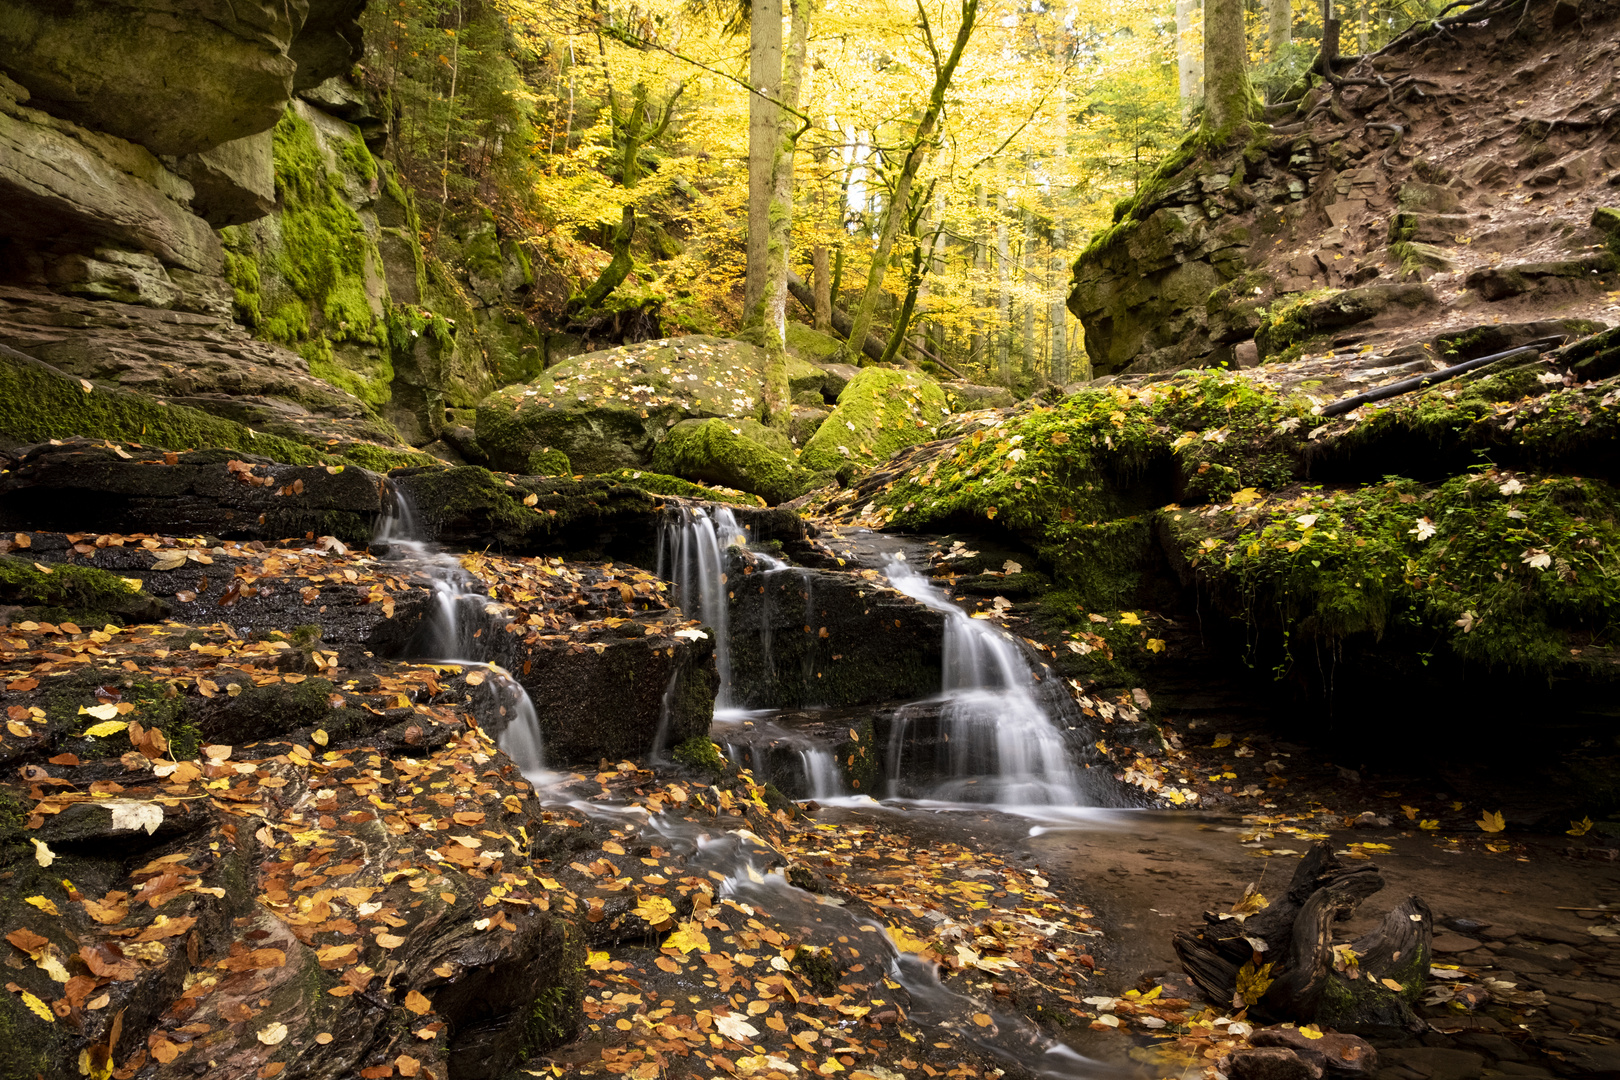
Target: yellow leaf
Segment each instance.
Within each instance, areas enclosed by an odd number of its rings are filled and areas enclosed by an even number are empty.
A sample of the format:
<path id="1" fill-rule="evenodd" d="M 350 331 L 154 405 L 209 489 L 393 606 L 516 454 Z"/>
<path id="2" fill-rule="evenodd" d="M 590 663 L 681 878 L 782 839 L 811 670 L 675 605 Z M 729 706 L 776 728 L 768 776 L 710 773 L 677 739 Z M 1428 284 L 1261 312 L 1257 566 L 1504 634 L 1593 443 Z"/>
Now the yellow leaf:
<path id="1" fill-rule="evenodd" d="M 654 895 L 641 898 L 634 911 L 635 915 L 643 919 L 656 929 L 660 929 L 672 923 L 676 914 L 674 905 L 666 898 Z"/>
<path id="2" fill-rule="evenodd" d="M 1315 1025 L 1305 1025 L 1298 1029 L 1300 1034 L 1308 1039 L 1316 1040 L 1322 1038 L 1323 1034 L 1319 1028 Z"/>
<path id="3" fill-rule="evenodd" d="M 530 507 L 536 506 L 538 502 L 538 495 L 531 493 L 522 500 L 523 505 Z"/>
<path id="4" fill-rule="evenodd" d="M 42 1019 L 49 1023 L 54 1023 L 55 1017 L 49 1006 L 42 1000 L 28 991 L 23 991 L 20 996 L 24 1005 Z"/>
<path id="5" fill-rule="evenodd" d="M 1164 651 L 1166 647 L 1166 643 L 1161 639 L 1151 638 L 1146 641 L 1146 648 L 1151 652 L 1156 653 L 1160 653 Z"/>
<path id="6" fill-rule="evenodd" d="M 895 945 L 901 952 L 919 954 L 926 952 L 930 947 L 927 941 L 919 937 L 913 935 L 903 926 L 895 925 L 887 928 L 887 932 Z"/>
<path id="7" fill-rule="evenodd" d="M 37 839 L 31 838 L 36 850 L 35 855 L 37 863 L 42 867 L 49 867 L 56 857 L 55 853 L 43 842 Z"/>
<path id="8" fill-rule="evenodd" d="M 1259 498 L 1259 494 L 1255 488 L 1250 487 L 1239 490 L 1231 496 L 1230 501 L 1235 505 L 1246 505 L 1254 502 Z"/>
<path id="9" fill-rule="evenodd" d="M 1571 828 L 1566 831 L 1568 835 L 1575 836 L 1582 836 L 1588 833 L 1594 827 L 1594 823 L 1589 816 L 1579 822 L 1571 821 Z"/>
<path id="10" fill-rule="evenodd" d="M 1440 827 L 1439 819 L 1424 819 L 1419 822 L 1419 828 L 1428 831 L 1437 831 Z"/>
<path id="11" fill-rule="evenodd" d="M 429 1011 L 432 1007 L 430 1000 L 415 989 L 408 993 L 404 1003 L 406 1008 L 411 1012 L 417 1015 L 422 1015 Z"/>
<path id="12" fill-rule="evenodd" d="M 25 902 L 53 916 L 59 916 L 60 912 L 54 902 L 42 896 L 33 896 L 26 898 Z"/>
<path id="13" fill-rule="evenodd" d="M 695 923 L 687 922 L 665 939 L 662 948 L 677 948 L 684 954 L 695 950 L 705 953 L 710 952 L 711 947 L 708 939 Z"/>
<path id="14" fill-rule="evenodd" d="M 1142 626 L 1140 618 L 1135 612 L 1122 612 L 1119 616 L 1119 621 L 1122 625 L 1133 626 Z"/>
<path id="15" fill-rule="evenodd" d="M 128 728 L 127 722 L 119 720 L 108 720 L 101 723 L 95 724 L 85 730 L 84 735 L 99 738 L 103 738 L 126 732 Z M 115 706 L 109 705 L 100 708 L 113 710 L 116 716 Z"/>
<path id="16" fill-rule="evenodd" d="M 257 1040 L 266 1045 L 274 1046 L 285 1040 L 288 1034 L 288 1028 L 284 1023 L 274 1022 L 259 1030 L 256 1034 Z"/>
<path id="17" fill-rule="evenodd" d="M 1379 980 L 1386 988 L 1398 993 L 1403 992 L 1405 988 L 1398 982 L 1389 978 L 1383 978 Z"/>
<path id="18" fill-rule="evenodd" d="M 992 1018 L 987 1014 L 981 1013 L 977 1013 L 972 1016 L 972 1020 L 977 1026 L 984 1027 L 990 1026 L 992 1022 Z"/>
<path id="19" fill-rule="evenodd" d="M 115 703 L 106 703 L 98 706 L 88 708 L 81 706 L 78 711 L 78 715 L 89 715 L 99 720 L 111 720 L 118 716 L 119 712 Z"/>
<path id="20" fill-rule="evenodd" d="M 1230 745 L 1233 738 L 1231 734 L 1219 734 L 1214 739 L 1211 747 L 1219 749 Z"/>
<path id="21" fill-rule="evenodd" d="M 1505 830 L 1505 822 L 1503 816 L 1500 812 L 1493 812 L 1485 811 L 1482 818 L 1475 823 L 1484 831 L 1488 833 L 1497 833 Z"/>

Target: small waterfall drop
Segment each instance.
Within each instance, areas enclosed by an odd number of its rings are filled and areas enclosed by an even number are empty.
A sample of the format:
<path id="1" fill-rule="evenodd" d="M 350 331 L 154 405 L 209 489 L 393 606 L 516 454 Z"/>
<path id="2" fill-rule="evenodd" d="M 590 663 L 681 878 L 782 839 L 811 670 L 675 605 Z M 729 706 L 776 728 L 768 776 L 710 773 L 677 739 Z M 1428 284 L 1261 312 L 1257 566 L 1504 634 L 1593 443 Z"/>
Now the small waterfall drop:
<path id="1" fill-rule="evenodd" d="M 830 750 L 823 747 L 810 747 L 799 752 L 807 781 L 808 795 L 812 799 L 825 800 L 839 797 L 844 794 L 837 766 Z"/>
<path id="2" fill-rule="evenodd" d="M 716 712 L 732 708 L 732 672 L 730 654 L 728 582 L 725 563 L 727 548 L 746 543 L 746 535 L 729 507 L 711 507 L 680 507 L 676 520 L 666 520 L 659 537 L 658 576 L 673 583 L 678 605 L 709 627 L 715 638 L 715 661 L 720 684 L 715 703 Z"/>
<path id="3" fill-rule="evenodd" d="M 435 597 L 434 607 L 408 649 L 414 659 L 485 671 L 483 685 L 502 699 L 498 709 L 506 724 L 497 734 L 497 744 L 518 766 L 523 775 L 539 792 L 549 785 L 551 779 L 544 766 L 543 743 L 538 715 L 527 691 L 507 670 L 476 657 L 482 647 L 474 636 L 476 620 L 468 616 L 481 610 L 491 599 L 455 557 L 427 539 L 408 499 L 396 490 L 389 510 L 379 522 L 372 544 L 427 578 Z"/>
<path id="4" fill-rule="evenodd" d="M 1019 647 L 1001 628 L 973 618 L 951 602 L 934 585 L 900 559 L 891 559 L 884 571 L 895 589 L 946 616 L 942 694 L 930 704 L 939 705 L 941 771 L 948 777 L 940 797 L 1012 805 L 1074 805 L 1083 801 L 1079 779 L 1063 736 L 1036 697 L 1032 685 L 1033 674 Z M 907 707 L 895 718 L 891 741 L 891 794 L 898 794 L 903 744 L 912 726 Z"/>

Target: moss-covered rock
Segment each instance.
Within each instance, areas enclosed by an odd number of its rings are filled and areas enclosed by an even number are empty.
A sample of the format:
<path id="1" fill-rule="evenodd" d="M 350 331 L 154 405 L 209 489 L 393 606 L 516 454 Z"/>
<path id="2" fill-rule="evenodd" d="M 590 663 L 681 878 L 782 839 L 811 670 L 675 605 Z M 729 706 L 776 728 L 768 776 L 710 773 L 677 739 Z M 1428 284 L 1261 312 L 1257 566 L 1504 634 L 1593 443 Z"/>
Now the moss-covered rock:
<path id="1" fill-rule="evenodd" d="M 766 351 L 746 343 L 715 337 L 693 336 L 645 342 L 587 354 L 556 364 L 531 383 L 506 387 L 480 402 L 477 415 L 477 440 L 496 467 L 523 470 L 532 451 L 555 448 L 567 454 L 573 466 L 583 472 L 602 473 L 648 465 L 654 448 L 674 425 L 685 419 L 715 417 L 762 420 Z"/>
<path id="2" fill-rule="evenodd" d="M 820 365 L 837 362 L 847 355 L 845 344 L 838 338 L 822 333 L 800 323 L 790 322 L 786 325 L 785 341 L 786 349 L 790 356 L 812 365 Z"/>
<path id="3" fill-rule="evenodd" d="M 609 479 L 653 493 L 678 497 L 750 507 L 765 506 L 765 500 L 754 494 L 725 486 L 707 486 L 677 477 L 646 470 L 623 469 L 604 476 Z"/>
<path id="4" fill-rule="evenodd" d="M 817 472 L 844 470 L 851 465 L 864 467 L 878 463 L 898 449 L 935 437 L 941 419 L 950 412 L 944 391 L 935 380 L 916 372 L 873 367 L 861 370 L 839 393 L 837 406 L 803 448 L 799 464 Z"/>
<path id="5" fill-rule="evenodd" d="M 683 421 L 674 426 L 652 455 L 652 467 L 664 473 L 750 491 L 772 505 L 795 498 L 814 485 L 817 475 L 796 464 L 788 437 L 751 419 L 739 420 L 708 419 Z"/>
<path id="6" fill-rule="evenodd" d="M 1404 478 L 1359 488 L 1331 490 L 1293 488 L 1253 504 L 1221 506 L 1202 512 L 1169 508 L 1160 515 L 1167 539 L 1189 581 L 1195 580 L 1226 610 L 1262 628 L 1333 642 L 1359 635 L 1376 640 L 1392 632 L 1488 668 L 1554 672 L 1610 670 L 1615 612 L 1620 611 L 1615 550 L 1620 550 L 1620 493 L 1600 480 L 1488 470 L 1466 472 L 1432 487 Z"/>
<path id="7" fill-rule="evenodd" d="M 42 568 L 30 560 L 10 555 L 0 555 L 0 605 L 15 605 L 23 608 L 18 617 L 54 622 L 81 620 L 94 627 L 106 622 L 152 622 L 167 615 L 167 607 L 144 594 L 139 580 L 88 567 L 68 566 Z"/>

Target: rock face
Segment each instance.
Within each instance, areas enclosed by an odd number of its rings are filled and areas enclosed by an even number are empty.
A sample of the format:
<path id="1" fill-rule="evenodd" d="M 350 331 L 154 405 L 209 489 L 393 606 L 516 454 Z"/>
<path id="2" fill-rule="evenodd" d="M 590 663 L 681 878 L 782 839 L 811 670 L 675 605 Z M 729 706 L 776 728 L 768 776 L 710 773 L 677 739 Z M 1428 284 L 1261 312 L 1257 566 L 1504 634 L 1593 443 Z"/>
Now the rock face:
<path id="1" fill-rule="evenodd" d="M 746 555 L 735 555 L 727 566 L 733 597 L 729 612 L 734 696 L 739 705 L 785 707 L 865 705 L 930 696 L 940 691 L 944 616 L 874 582 L 846 573 L 793 568 L 772 571 Z"/>
<path id="2" fill-rule="evenodd" d="M 205 0 L 125 0 L 115 3 L 51 3 L 41 0 L 10 3 L 0 23 L 0 66 L 31 92 L 41 108 L 73 122 L 141 143 L 157 154 L 194 154 L 266 130 L 274 124 L 295 88 L 309 87 L 343 71 L 359 57 L 360 31 L 357 20 L 365 0 L 300 0 L 290 3 L 244 0 L 223 4 Z"/>
<path id="3" fill-rule="evenodd" d="M 678 422 L 653 453 L 651 466 L 661 472 L 753 492 L 773 505 L 793 499 L 813 485 L 817 475 L 797 465 L 788 437 L 753 420 L 697 419 Z"/>

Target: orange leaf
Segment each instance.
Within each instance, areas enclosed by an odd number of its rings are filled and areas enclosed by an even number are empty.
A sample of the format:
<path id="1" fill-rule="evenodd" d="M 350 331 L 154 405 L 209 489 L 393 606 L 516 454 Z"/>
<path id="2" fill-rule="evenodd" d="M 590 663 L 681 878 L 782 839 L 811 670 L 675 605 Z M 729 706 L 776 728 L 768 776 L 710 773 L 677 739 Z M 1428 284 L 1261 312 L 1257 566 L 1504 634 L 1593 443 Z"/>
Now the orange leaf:
<path id="1" fill-rule="evenodd" d="M 413 990 L 408 993 L 404 1003 L 408 1010 L 417 1015 L 422 1015 L 431 1010 L 432 1005 L 429 999 L 417 991 Z"/>

